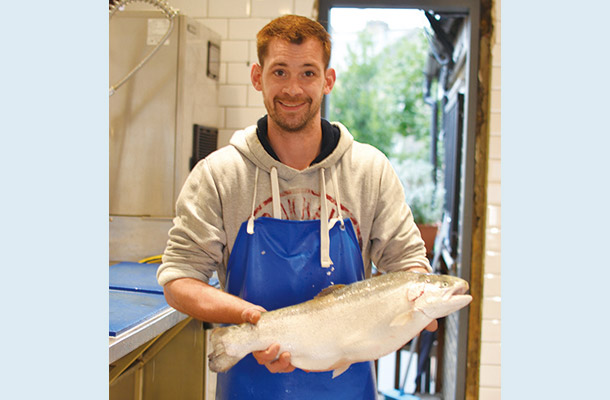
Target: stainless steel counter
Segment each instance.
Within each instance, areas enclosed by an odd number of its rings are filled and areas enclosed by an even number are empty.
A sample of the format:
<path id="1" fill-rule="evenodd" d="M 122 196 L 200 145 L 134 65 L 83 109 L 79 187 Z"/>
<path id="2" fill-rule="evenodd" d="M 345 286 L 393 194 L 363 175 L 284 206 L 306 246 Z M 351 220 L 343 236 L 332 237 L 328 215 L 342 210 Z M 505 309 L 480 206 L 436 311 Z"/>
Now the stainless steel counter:
<path id="1" fill-rule="evenodd" d="M 142 323 L 114 337 L 109 337 L 109 363 L 113 363 L 119 359 L 160 334 L 168 330 L 183 320 L 187 318 L 187 315 L 183 314 L 168 306 L 160 312 Z"/>

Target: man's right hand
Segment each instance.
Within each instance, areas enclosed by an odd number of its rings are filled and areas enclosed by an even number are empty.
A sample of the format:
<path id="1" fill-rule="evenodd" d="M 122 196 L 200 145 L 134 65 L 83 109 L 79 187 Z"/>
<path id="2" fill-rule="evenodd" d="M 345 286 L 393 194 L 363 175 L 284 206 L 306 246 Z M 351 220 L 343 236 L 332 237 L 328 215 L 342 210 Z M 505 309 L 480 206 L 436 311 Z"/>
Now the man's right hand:
<path id="1" fill-rule="evenodd" d="M 286 352 L 278 355 L 281 346 L 277 343 L 271 345 L 268 349 L 260 351 L 256 351 L 252 353 L 254 357 L 260 365 L 265 365 L 270 372 L 275 373 L 288 373 L 294 371 L 295 367 L 290 364 L 290 353 Z M 243 309 L 241 316 L 243 321 L 248 323 L 255 324 L 260 320 L 261 313 L 267 311 L 262 307 L 254 305 L 251 307 Z"/>

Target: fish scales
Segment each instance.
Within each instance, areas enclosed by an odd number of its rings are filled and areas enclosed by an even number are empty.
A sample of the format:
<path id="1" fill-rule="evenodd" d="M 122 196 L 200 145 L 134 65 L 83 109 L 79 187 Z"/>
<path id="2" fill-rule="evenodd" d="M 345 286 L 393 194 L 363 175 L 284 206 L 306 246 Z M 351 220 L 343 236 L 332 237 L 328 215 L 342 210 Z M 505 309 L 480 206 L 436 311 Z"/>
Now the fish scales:
<path id="1" fill-rule="evenodd" d="M 211 369 L 216 372 L 224 372 L 250 352 L 264 350 L 274 343 L 280 343 L 280 352 L 290 351 L 292 365 L 307 370 L 335 370 L 334 377 L 345 371 L 352 363 L 377 359 L 398 349 L 414 337 L 434 319 L 442 317 L 467 305 L 472 300 L 471 296 L 463 294 L 468 290 L 468 284 L 462 279 L 445 275 L 432 275 L 398 271 L 339 287 L 331 287 L 312 300 L 292 306 L 264 313 L 256 325 L 246 323 L 239 325 L 215 329 L 211 334 L 212 352 L 209 356 Z"/>

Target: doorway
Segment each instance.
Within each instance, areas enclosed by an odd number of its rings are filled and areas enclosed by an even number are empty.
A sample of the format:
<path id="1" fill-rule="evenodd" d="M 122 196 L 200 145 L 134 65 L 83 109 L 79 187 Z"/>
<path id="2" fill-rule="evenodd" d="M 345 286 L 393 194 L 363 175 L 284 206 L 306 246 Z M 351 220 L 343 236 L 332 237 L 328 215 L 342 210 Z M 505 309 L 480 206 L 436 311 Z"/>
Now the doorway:
<path id="1" fill-rule="evenodd" d="M 338 70 L 337 89 L 338 95 L 334 99 L 332 94 L 325 100 L 323 111 L 325 118 L 344 122 L 358 140 L 371 143 L 386 153 L 400 174 L 400 163 L 407 161 L 403 170 L 408 174 L 415 169 L 412 159 L 425 160 L 432 170 L 434 194 L 442 193 L 442 198 L 433 197 L 432 201 L 442 204 L 440 219 L 441 228 L 438 234 L 432 261 L 439 272 L 452 274 L 471 281 L 474 193 L 474 178 L 477 95 L 477 80 L 479 37 L 479 2 L 472 0 L 400 1 L 320 0 L 318 19 L 333 36 L 333 57 L 330 65 Z M 462 310 L 445 318 L 437 341 L 441 343 L 433 383 L 443 399 L 462 399 L 466 397 L 467 367 L 467 357 L 469 325 L 468 310 Z M 395 37 L 396 31 L 410 31 L 408 14 L 418 14 L 426 22 L 419 22 L 421 29 L 426 31 L 424 55 L 426 59 L 419 76 L 409 75 L 406 70 L 386 57 L 388 44 L 400 40 Z M 406 51 L 394 50 L 397 55 L 410 56 L 421 43 L 422 36 L 415 35 L 404 43 Z M 392 90 L 398 86 L 419 91 L 414 102 L 408 104 L 404 95 L 401 102 Z M 380 106 L 379 97 L 393 98 L 395 102 L 390 108 L 400 109 L 403 115 L 385 114 L 387 106 Z M 341 14 L 350 15 L 348 27 L 354 32 L 332 32 L 339 27 Z M 348 112 L 360 101 L 374 107 L 368 112 Z M 358 29 L 358 13 L 368 16 L 364 28 Z M 387 19 L 379 18 L 382 9 L 389 9 L 393 18 Z M 395 124 L 391 134 L 379 123 L 386 121 Z M 360 75 L 355 75 L 349 67 L 360 62 Z M 358 97 L 354 95 L 357 88 L 360 92 L 370 90 L 369 96 Z M 341 88 L 343 73 L 348 75 L 347 84 Z M 394 29 L 396 16 L 404 22 Z M 403 79 L 388 82 L 388 76 Z M 386 87 L 369 87 L 374 82 Z M 350 42 L 352 47 L 344 46 L 343 42 Z M 352 42 L 344 38 L 352 34 Z M 404 84 L 416 80 L 416 85 Z M 341 104 L 344 98 L 349 100 L 345 105 Z M 376 73 L 382 74 L 383 79 L 376 77 Z M 429 393 L 429 387 L 421 390 Z"/>

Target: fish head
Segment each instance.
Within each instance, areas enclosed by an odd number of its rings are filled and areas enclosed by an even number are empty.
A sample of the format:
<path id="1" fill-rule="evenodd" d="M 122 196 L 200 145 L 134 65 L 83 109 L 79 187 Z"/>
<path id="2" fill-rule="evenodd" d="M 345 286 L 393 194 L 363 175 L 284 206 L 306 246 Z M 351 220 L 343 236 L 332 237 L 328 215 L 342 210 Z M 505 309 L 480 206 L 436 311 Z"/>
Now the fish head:
<path id="1" fill-rule="evenodd" d="M 448 275 L 417 274 L 415 281 L 408 285 L 407 294 L 408 301 L 414 304 L 414 308 L 422 313 L 431 319 L 441 318 L 450 314 L 468 305 L 472 300 L 472 296 L 466 294 L 469 288 L 468 282 L 460 278 Z"/>

